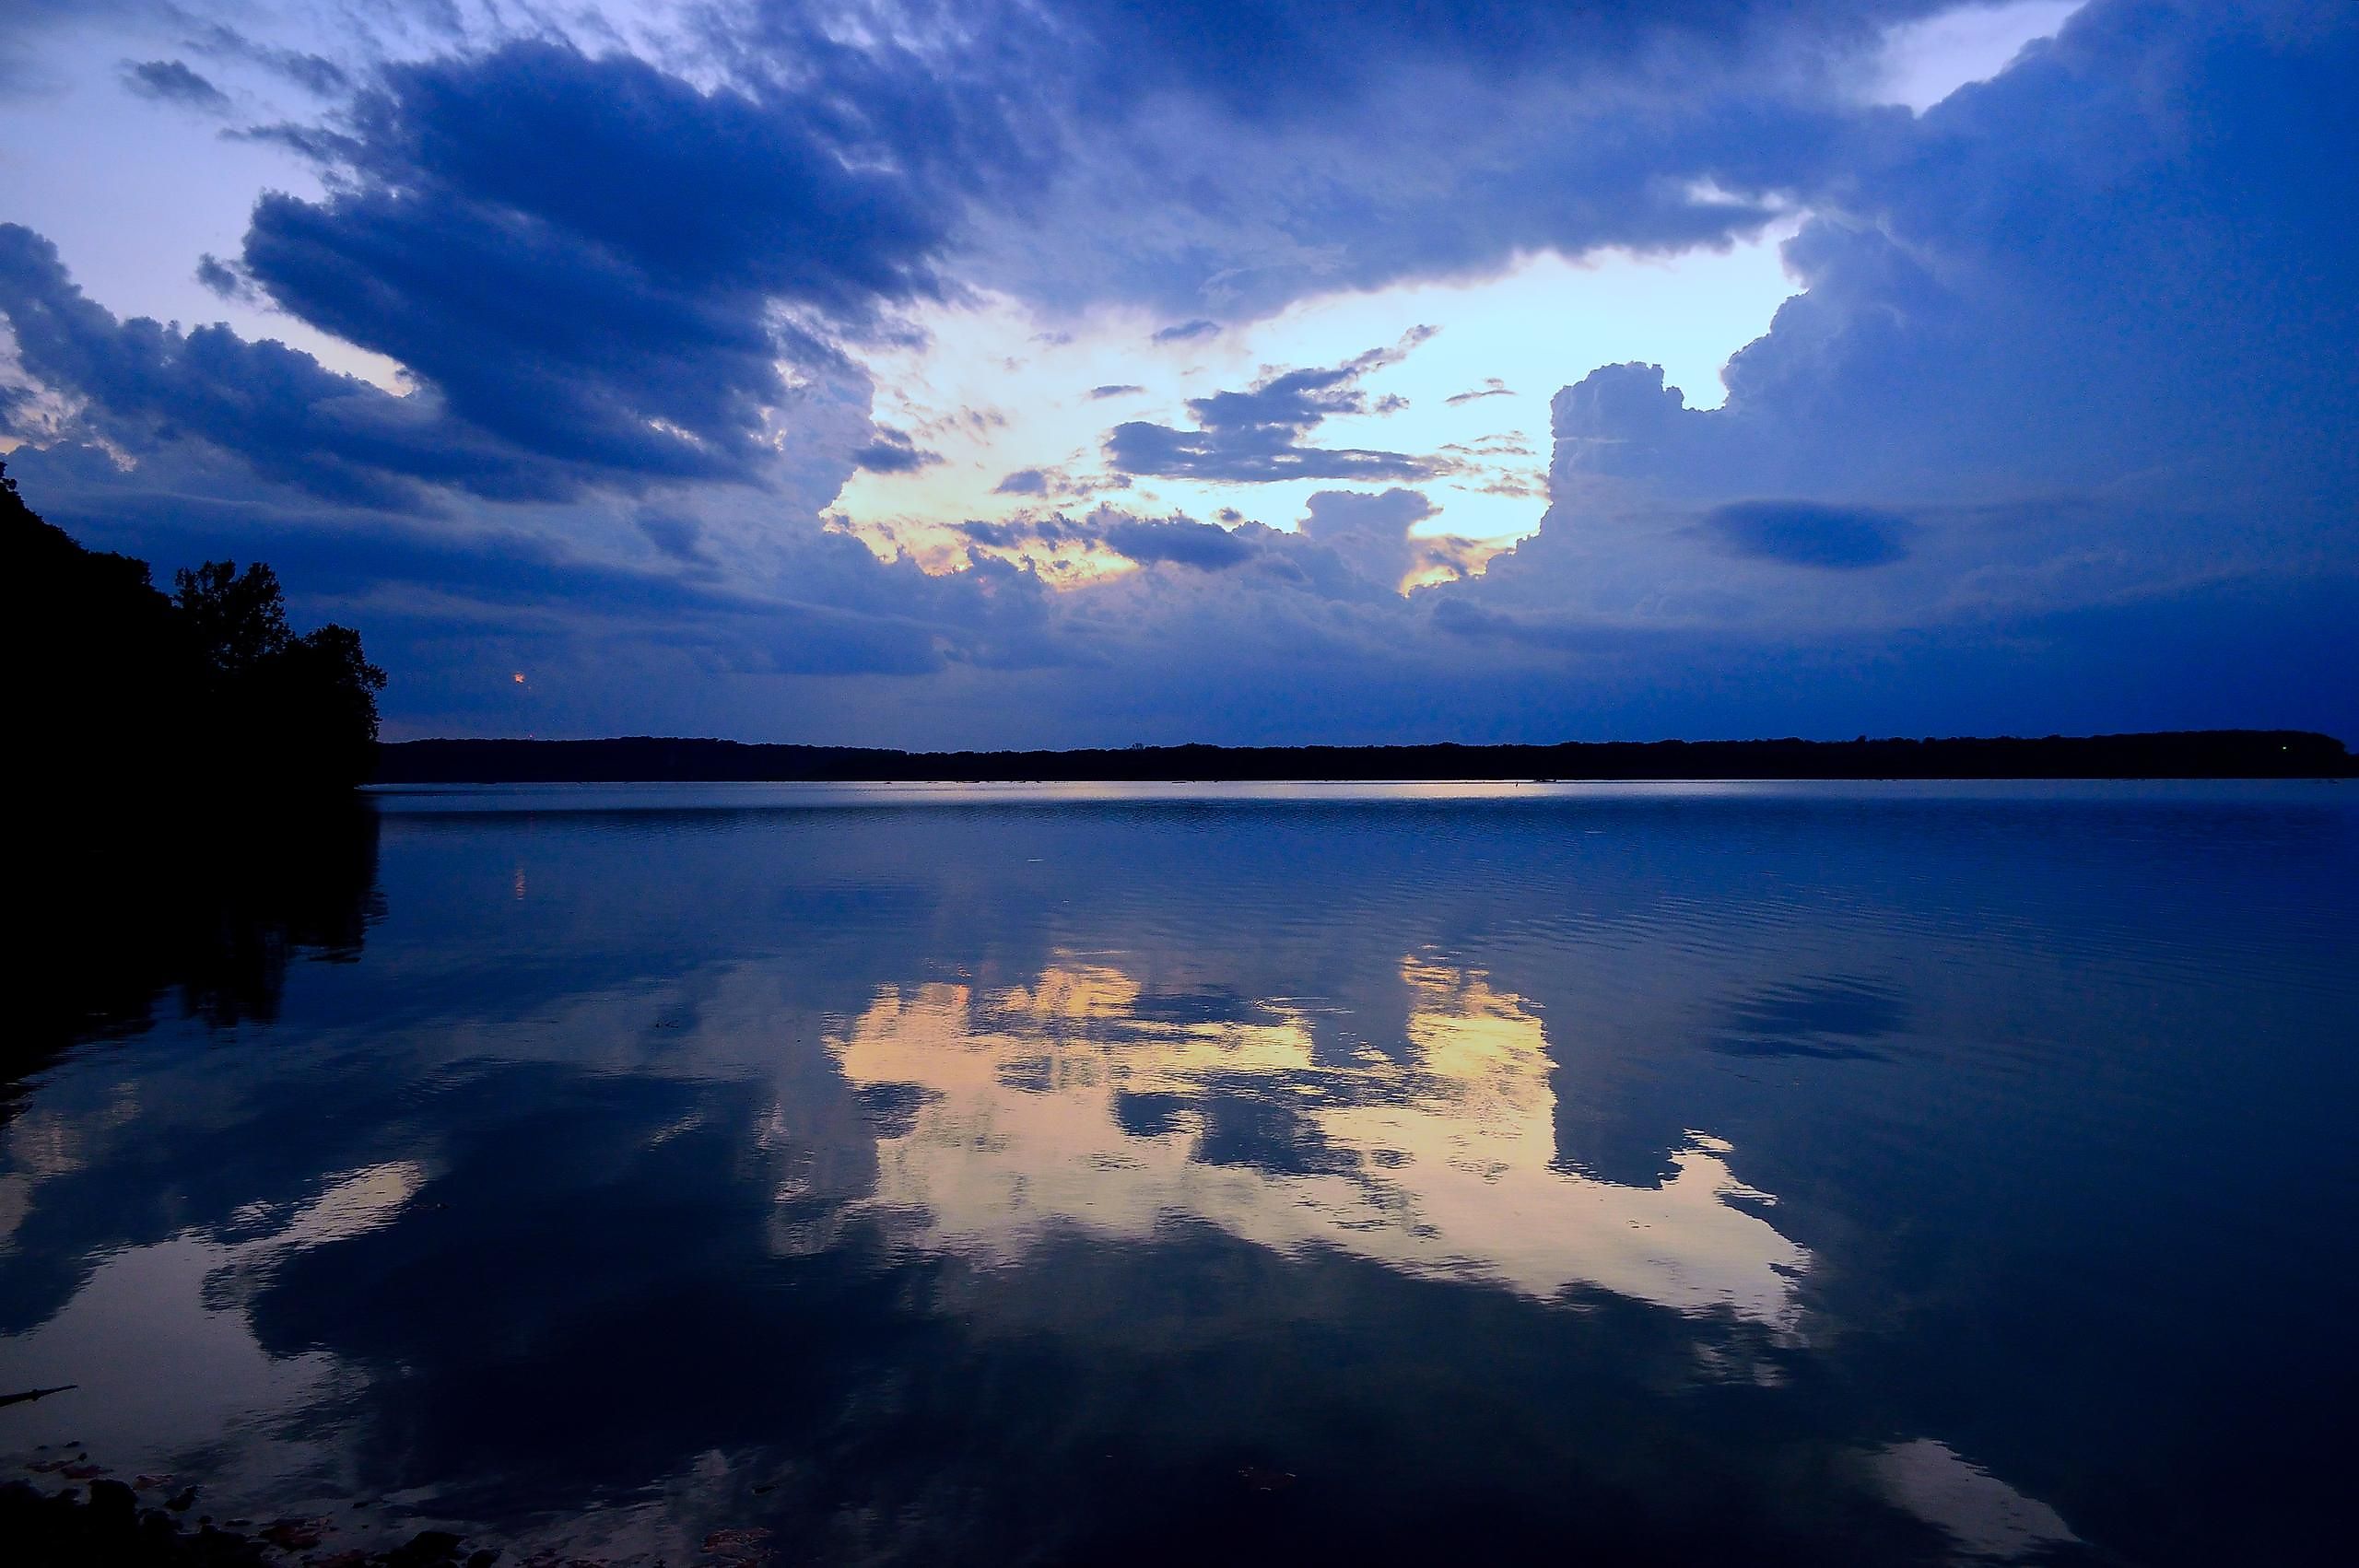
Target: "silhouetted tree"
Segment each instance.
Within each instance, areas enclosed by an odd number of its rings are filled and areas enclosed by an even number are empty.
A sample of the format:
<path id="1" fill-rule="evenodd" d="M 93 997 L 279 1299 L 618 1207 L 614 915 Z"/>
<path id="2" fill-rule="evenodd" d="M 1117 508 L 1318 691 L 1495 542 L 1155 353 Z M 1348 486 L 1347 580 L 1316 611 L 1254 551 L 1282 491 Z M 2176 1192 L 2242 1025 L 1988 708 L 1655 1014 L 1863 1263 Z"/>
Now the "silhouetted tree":
<path id="1" fill-rule="evenodd" d="M 333 624 L 299 638 L 288 626 L 281 586 L 270 567 L 256 562 L 241 573 L 234 562 L 206 562 L 198 568 L 176 573 L 173 603 L 195 655 L 209 731 L 200 745 L 217 768 L 234 774 L 250 772 L 287 785 L 363 781 L 369 774 L 379 727 L 375 694 L 386 685 L 383 672 L 366 661 L 358 632 Z"/>
<path id="2" fill-rule="evenodd" d="M 177 574 L 170 597 L 154 588 L 146 562 L 85 548 L 28 509 L 0 462 L 0 547 L 16 569 L 18 613 L 0 618 L 0 646 L 9 668 L 7 731 L 33 751 L 42 777 L 69 790 L 113 791 L 195 785 L 277 793 L 350 788 L 370 776 L 384 673 L 365 659 L 358 632 L 333 624 L 299 637 L 288 626 L 281 586 L 268 566 L 213 562 Z"/>
<path id="3" fill-rule="evenodd" d="M 285 615 L 282 590 L 271 568 L 257 562 L 240 575 L 234 562 L 207 562 L 194 570 L 176 571 L 174 601 L 200 654 L 219 678 L 232 678 L 283 652 L 293 638 Z"/>
<path id="4" fill-rule="evenodd" d="M 20 766 L 68 791 L 148 779 L 174 750 L 191 696 L 185 645 L 170 601 L 151 585 L 147 563 L 123 556 L 87 550 L 27 509 L 0 464 L 0 533 L 13 591 L 9 614 L 0 617 L 0 657 L 6 660 L 6 731 L 19 743 Z"/>

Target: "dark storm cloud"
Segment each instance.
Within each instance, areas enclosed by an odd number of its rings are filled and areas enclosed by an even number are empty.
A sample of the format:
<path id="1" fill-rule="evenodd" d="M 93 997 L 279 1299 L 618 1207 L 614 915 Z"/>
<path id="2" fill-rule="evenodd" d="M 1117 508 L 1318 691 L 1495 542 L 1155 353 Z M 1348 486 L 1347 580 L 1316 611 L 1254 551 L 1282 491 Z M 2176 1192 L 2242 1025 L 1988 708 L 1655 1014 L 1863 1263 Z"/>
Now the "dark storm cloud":
<path id="1" fill-rule="evenodd" d="M 1739 556 L 1821 569 L 1857 569 L 1891 564 L 1907 556 L 1907 520 L 1895 513 L 1870 508 L 1829 506 L 1806 502 L 1749 501 L 1718 507 L 1705 516 L 1702 526 L 1725 550 Z"/>
<path id="2" fill-rule="evenodd" d="M 1614 40 L 1661 35 L 1733 60 L 1698 27 L 1629 8 L 1482 8 L 1443 22 L 1416 13 L 1343 28 L 1281 6 L 1223 14 L 1220 45 L 1189 33 L 1198 20 L 1073 4 L 1045 11 L 1014 6 L 941 21 L 957 48 L 892 41 L 929 35 L 884 27 L 851 35 L 799 6 L 732 6 L 710 15 L 698 85 L 628 55 L 593 56 L 551 36 L 386 65 L 329 121 L 245 128 L 322 165 L 325 196 L 267 195 L 255 209 L 241 263 L 274 302 L 308 323 L 400 362 L 460 426 L 557 468 L 624 482 L 755 476 L 776 451 L 763 418 L 787 393 L 778 360 L 834 366 L 840 341 L 877 330 L 882 312 L 950 291 L 943 258 L 1008 221 L 1051 232 L 1056 212 L 1114 181 L 1124 206 L 1194 214 L 1178 226 L 1084 225 L 1137 254 L 1119 266 L 1074 252 L 1105 290 L 1148 299 L 1218 278 L 1231 302 L 1433 267 L 1449 270 L 1540 240 L 1499 226 L 1509 209 L 1623 211 L 1636 187 L 1686 208 L 1697 180 L 1741 186 L 1733 170 L 1584 135 L 1617 170 L 1588 197 L 1562 169 L 1538 168 L 1553 195 L 1534 205 L 1528 184 L 1451 197 L 1451 221 L 1396 208 L 1402 190 L 1388 138 L 1430 143 L 1388 82 L 1408 62 L 1454 74 L 1431 107 L 1532 78 L 1516 64 L 1523 53 L 1640 59 Z M 1188 118 L 1231 91 L 1231 44 L 1248 37 L 1261 63 L 1291 59 L 1330 95 L 1293 95 L 1271 118 L 1333 146 L 1390 125 L 1311 193 L 1287 187 L 1284 147 L 1244 158 L 1231 133 L 1190 139 L 1204 166 L 1182 169 L 1134 135 L 1133 99 L 1098 90 L 1146 47 Z M 336 62 L 214 25 L 194 28 L 189 46 L 335 95 L 350 86 Z M 1216 473 L 1248 452 L 1224 438 L 1140 426 L 1121 443 L 1147 470 Z M 1262 452 L 1263 467 L 1332 478 L 1416 478 L 1432 464 L 1400 453 Z M 1748 9 L 1766 25 L 1849 35 L 1892 8 L 1861 3 Z M 1273 222 L 1348 272 L 1315 278 L 1267 256 Z M 1729 232 L 1730 201 L 1715 194 L 1703 219 L 1661 230 L 1664 242 Z M 1174 342 L 1220 330 L 1212 316 L 1180 312 L 1156 338 Z M 1063 285 L 1041 275 L 1011 280 L 1020 295 L 1054 297 Z M 1385 254 L 1409 234 L 1448 255 Z M 1721 138 L 1731 146 L 1761 146 L 1749 123 Z M 1515 53 L 1482 41 L 1523 38 Z"/>
<path id="3" fill-rule="evenodd" d="M 1097 386 L 1089 391 L 1086 395 L 1088 399 L 1094 401 L 1144 392 L 1144 386 L 1133 383 L 1115 383 Z"/>
<path id="4" fill-rule="evenodd" d="M 1865 104 L 1859 90 L 1886 25 L 1948 7 L 1942 0 L 1694 0 L 1684 4 L 1409 3 L 1342 10 L 1307 4 L 1136 6 L 1122 0 L 987 9 L 991 60 L 1025 81 L 1062 83 L 1038 106 L 1066 150 L 1039 200 L 1018 214 L 986 215 L 981 262 L 994 284 L 1076 302 L 1117 297 L 1148 303 L 1195 331 L 1269 313 L 1304 294 L 1487 270 L 1539 249 L 1671 251 L 1747 237 L 1852 170 L 1908 123 L 1907 111 Z M 1133 211 L 1153 213 L 1151 224 L 1105 221 Z"/>
<path id="5" fill-rule="evenodd" d="M 20 226 L 0 223 L 0 310 L 13 328 L 21 362 L 40 381 L 88 400 L 80 418 L 124 451 L 138 454 L 189 437 L 238 454 L 260 474 L 339 498 L 378 505 L 416 505 L 421 485 L 445 486 L 507 499 L 566 494 L 574 482 L 565 470 L 454 420 L 429 397 L 396 398 L 365 381 L 327 370 L 310 356 L 275 342 L 248 342 L 222 325 L 182 330 L 141 318 L 120 322 L 76 287 L 50 241 Z"/>
<path id="6" fill-rule="evenodd" d="M 2352 696 L 2318 674 L 2352 662 L 2359 325 L 2352 306 L 2354 17 L 2309 3 L 2095 0 L 2058 41 L 1921 116 L 1861 104 L 1864 53 L 1881 24 L 1942 6 L 1841 0 L 1388 8 L 1015 4 L 907 10 L 928 27 L 824 29 L 802 4 L 722 8 L 694 78 L 541 42 L 417 60 L 370 79 L 351 111 L 257 132 L 321 163 L 327 194 L 264 204 L 244 260 L 281 306 L 407 365 L 422 391 L 397 399 L 276 345 L 114 319 L 75 294 L 54 257 L 0 243 L 0 290 L 31 374 L 89 403 L 80 418 L 142 464 L 128 477 L 92 456 L 88 486 L 184 509 L 166 449 L 217 445 L 318 495 L 416 506 L 422 489 L 546 498 L 613 484 L 662 500 L 653 528 L 606 500 L 528 514 L 553 531 L 607 506 L 605 546 L 640 568 L 357 548 L 321 529 L 306 561 L 355 594 L 405 595 L 422 628 L 449 594 L 483 626 L 572 641 L 619 672 L 642 649 L 718 670 L 957 672 L 967 740 L 1132 740 L 1148 723 L 1298 740 L 1312 721 L 1371 739 L 1430 733 L 1800 732 L 2265 721 L 2359 725 Z M 1707 247 L 1807 211 L 1787 256 L 1806 288 L 1730 368 L 1724 405 L 1695 409 L 1649 366 L 1604 368 L 1558 394 L 1548 525 L 1478 579 L 1394 595 L 1411 501 L 1320 499 L 1305 532 L 1118 515 L 967 525 L 978 559 L 952 577 L 722 510 L 748 493 L 688 483 L 766 473 L 798 450 L 761 420 L 786 380 L 893 333 L 899 306 L 994 288 L 1032 308 L 1115 299 L 1141 322 L 1239 322 L 1302 297 L 1419 276 L 1473 276 L 1534 249 Z M 1284 370 L 1109 437 L 1116 476 L 1414 482 L 1443 467 L 1501 486 L 1500 455 L 1320 448 L 1322 421 L 1398 405 L 1339 368 Z M 1154 563 L 1064 595 L 987 552 L 1054 543 Z M 670 678 L 617 683 L 585 729 L 646 728 Z M 952 706 L 934 694 L 857 721 L 915 741 Z M 779 601 L 722 604 L 707 556 Z M 1053 679 L 986 685 L 978 674 L 1063 660 Z M 414 670 L 440 658 L 441 622 L 398 650 Z M 875 439 L 855 394 L 837 458 Z M 20 393 L 0 415 L 51 417 Z"/>
<path id="7" fill-rule="evenodd" d="M 761 457 L 760 412 L 784 397 L 777 359 L 831 360 L 819 330 L 863 328 L 881 307 L 937 293 L 932 257 L 944 237 L 942 209 L 895 165 L 892 127 L 832 103 L 704 90 L 628 57 L 591 58 L 562 45 L 523 41 L 485 55 L 393 66 L 353 110 L 353 135 L 327 150 L 335 184 L 322 202 L 272 194 L 256 205 L 243 256 L 248 272 L 286 309 L 343 337 L 396 359 L 440 391 L 454 412 L 519 445 L 569 462 L 665 474 L 744 475 Z M 779 323 L 781 305 L 810 313 L 804 327 Z"/>
<path id="8" fill-rule="evenodd" d="M 1128 422 L 1115 427 L 1104 445 L 1109 465 L 1122 474 L 1252 483 L 1307 478 L 1376 481 L 1427 478 L 1449 466 L 1443 460 L 1383 451 L 1305 446 L 1303 439 L 1329 416 L 1364 413 L 1367 404 L 1358 383 L 1370 371 L 1397 361 L 1433 330 L 1416 328 L 1396 348 L 1370 350 L 1338 367 L 1290 370 L 1266 377 L 1244 392 L 1221 392 L 1188 400 L 1187 406 L 1198 427 L 1189 431 L 1145 422 Z"/>
<path id="9" fill-rule="evenodd" d="M 2359 17 L 2271 5 L 2214 6 L 2153 0 L 2098 0 L 2012 71 L 1947 99 L 1786 247 L 1787 263 L 1807 287 L 1728 368 L 1723 407 L 1693 411 L 1653 367 L 1605 367 L 1559 394 L 1555 406 L 1559 497 L 1625 480 L 1705 500 L 1771 494 L 1854 500 L 1964 499 L 2138 483 L 2174 510 L 2199 490 L 2257 486 L 2306 509 L 2359 495 L 2359 467 L 2346 433 L 2359 418 L 2359 312 L 2344 263 L 2359 248 L 2359 212 L 2342 195 L 2359 130 L 2334 84 L 2359 68 Z"/>
<path id="10" fill-rule="evenodd" d="M 395 399 L 274 345 L 245 343 L 224 328 L 167 329 L 114 321 L 72 291 L 52 252 L 44 269 L 18 250 L 8 308 L 47 311 L 27 368 L 62 392 L 88 398 L 91 426 L 152 442 L 189 434 L 250 457 L 262 473 L 386 505 L 395 479 L 504 497 L 557 497 L 597 483 L 632 489 L 661 480 L 762 480 L 780 461 L 771 409 L 848 396 L 863 383 L 839 345 L 878 329 L 882 312 L 942 292 L 933 259 L 944 242 L 957 172 L 942 173 L 929 84 L 874 81 L 851 65 L 834 91 L 701 89 L 642 62 L 537 41 L 390 66 L 332 125 L 254 129 L 321 164 L 328 193 L 316 201 L 269 193 L 256 205 L 240 262 L 200 264 L 207 287 L 242 296 L 241 280 L 308 323 L 398 361 L 419 391 Z M 926 455 L 886 438 L 863 454 L 874 466 L 906 470 Z M 786 383 L 781 359 L 827 382 L 820 392 Z"/>
<path id="11" fill-rule="evenodd" d="M 994 487 L 993 494 L 1039 496 L 1046 494 L 1050 486 L 1048 475 L 1039 468 L 1027 468 L 1011 473 L 1003 477 Z"/>
<path id="12" fill-rule="evenodd" d="M 728 82 L 768 118 L 841 145 L 838 172 L 913 177 L 929 198 L 912 210 L 982 234 L 992 282 L 1026 295 L 1153 301 L 1183 329 L 1270 310 L 1308 290 L 1480 269 L 1543 245 L 1674 247 L 1748 232 L 1843 167 L 1891 113 L 1857 108 L 1845 73 L 1887 21 L 1942 8 L 1942 0 L 1485 0 L 1440 6 L 1402 0 L 1344 13 L 1296 0 L 1141 7 L 1128 0 L 980 0 L 971 5 L 813 6 L 799 0 L 724 0 L 698 11 L 692 38 L 697 80 Z M 689 132 L 607 69 L 597 79 L 619 89 L 607 103 L 540 101 L 532 78 L 563 81 L 544 41 L 392 67 L 386 81 L 396 102 L 419 109 L 420 76 L 478 78 L 464 96 L 519 105 L 515 135 L 477 103 L 478 135 L 452 123 L 451 147 L 479 141 L 512 169 L 519 142 L 568 154 L 525 160 L 546 181 L 566 169 L 614 171 L 612 210 L 770 215 L 797 202 L 811 169 L 770 181 L 757 137 L 732 140 L 671 166 L 649 152 Z M 193 20 L 182 29 L 194 51 L 256 64 L 323 97 L 346 91 L 345 64 Z M 485 38 L 447 4 L 405 6 L 381 45 L 355 52 L 397 58 Z M 600 49 L 617 44 L 611 29 L 534 8 L 487 33 L 559 39 L 568 26 Z M 65 0 L 24 0 L 30 31 L 89 12 Z M 334 144 L 317 126 L 284 125 L 268 134 L 323 152 Z M 370 179 L 388 176 L 368 115 L 358 136 Z M 708 189 L 734 168 L 747 170 L 750 199 Z M 842 230 L 849 254 L 874 252 L 866 225 Z M 1065 264 L 1020 276 L 1015 253 Z M 960 215 L 962 199 L 987 191 L 985 211 Z M 617 125 L 638 145 L 615 158 Z M 357 17 L 364 41 L 384 24 Z"/>
<path id="13" fill-rule="evenodd" d="M 161 60 L 124 64 L 123 79 L 126 88 L 135 95 L 161 101 L 177 103 L 210 113 L 225 113 L 230 106 L 229 99 L 214 84 L 179 60 Z"/>
<path id="14" fill-rule="evenodd" d="M 2154 722 L 2359 724 L 2351 696 L 2317 677 L 2325 649 L 2348 647 L 2359 458 L 2347 434 L 2359 421 L 2359 298 L 2347 281 L 2359 216 L 2341 193 L 2359 137 L 2339 84 L 2359 70 L 2359 15 L 2292 6 L 2095 0 L 2050 43 L 1933 108 L 1790 242 L 1786 260 L 1805 287 L 1729 366 L 1722 406 L 1695 410 L 1653 366 L 1604 366 L 1557 394 L 1552 509 L 1540 533 L 1492 566 L 1448 625 L 1579 641 L 1585 626 L 1649 626 L 1696 652 L 1716 641 L 1731 670 L 1787 651 L 1825 662 L 1815 698 L 1831 716 L 1844 689 L 1875 688 L 1897 710 L 2036 714 L 2047 728 L 2126 727 L 2125 704 Z M 1743 581 L 1709 573 L 1706 551 L 1825 568 Z M 1768 702 L 1772 675 L 1727 682 Z"/>

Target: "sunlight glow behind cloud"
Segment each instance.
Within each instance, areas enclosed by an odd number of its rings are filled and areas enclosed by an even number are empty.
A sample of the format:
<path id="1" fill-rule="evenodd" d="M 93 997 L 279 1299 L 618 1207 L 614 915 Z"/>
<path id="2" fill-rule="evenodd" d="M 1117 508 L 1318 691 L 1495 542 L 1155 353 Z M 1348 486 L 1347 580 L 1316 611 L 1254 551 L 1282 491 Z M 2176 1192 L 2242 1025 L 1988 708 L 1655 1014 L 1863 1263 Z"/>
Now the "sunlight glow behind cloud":
<path id="1" fill-rule="evenodd" d="M 1408 285 L 1312 298 L 1263 322 L 1156 344 L 1160 322 L 1133 310 L 1052 324 L 1003 298 L 920 312 L 925 344 L 872 357 L 879 424 L 907 431 L 945 462 L 906 473 L 858 473 L 836 505 L 858 533 L 888 556 L 898 544 L 939 567 L 965 544 L 946 532 L 947 524 L 1109 504 L 1143 515 L 1218 519 L 1226 511 L 1290 531 L 1319 490 L 1385 487 L 1315 478 L 1249 485 L 1110 474 L 1100 444 L 1115 423 L 1141 418 L 1186 425 L 1185 399 L 1245 387 L 1272 370 L 1339 364 L 1426 324 L 1440 330 L 1367 378 L 1368 412 L 1327 418 L 1309 438 L 1311 444 L 1439 455 L 1464 469 L 1419 486 L 1438 509 L 1415 532 L 1456 534 L 1502 544 L 1533 532 L 1544 509 L 1550 402 L 1567 366 L 1633 359 L 1660 363 L 1696 406 L 1718 406 L 1719 369 L 1734 350 L 1759 334 L 1793 287 L 1777 258 L 1790 224 L 1752 243 L 1661 260 L 1613 253 L 1582 263 L 1550 255 L 1524 257 L 1494 279 Z"/>

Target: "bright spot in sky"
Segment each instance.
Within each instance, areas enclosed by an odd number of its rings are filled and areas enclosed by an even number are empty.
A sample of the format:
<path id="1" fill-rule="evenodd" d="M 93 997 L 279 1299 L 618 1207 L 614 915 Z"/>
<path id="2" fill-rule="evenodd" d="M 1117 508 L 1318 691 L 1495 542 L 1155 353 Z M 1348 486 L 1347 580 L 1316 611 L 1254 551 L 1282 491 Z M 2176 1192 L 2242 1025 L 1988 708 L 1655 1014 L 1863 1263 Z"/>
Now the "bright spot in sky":
<path id="1" fill-rule="evenodd" d="M 1306 437 L 1306 444 L 1443 457 L 1459 470 L 1416 485 L 1439 510 L 1414 532 L 1460 535 L 1502 545 L 1536 529 L 1544 508 L 1552 397 L 1597 366 L 1634 359 L 1661 364 L 1695 405 L 1719 404 L 1719 371 L 1734 351 L 1761 333 L 1793 287 L 1778 258 L 1790 222 L 1748 244 L 1662 259 L 1611 252 L 1579 263 L 1551 254 L 1528 256 L 1489 280 L 1413 284 L 1313 298 L 1270 319 L 1200 338 L 1157 345 L 1152 334 L 1170 323 L 1127 310 L 1051 324 L 1003 298 L 922 313 L 923 345 L 869 357 L 878 391 L 874 417 L 944 460 L 909 474 L 857 474 L 835 509 L 883 554 L 903 545 L 934 568 L 953 564 L 966 544 L 948 525 L 1111 506 L 1135 514 L 1215 520 L 1226 512 L 1291 529 L 1316 491 L 1387 487 L 1319 478 L 1255 484 L 1138 476 L 1121 488 L 1101 451 L 1113 426 L 1134 419 L 1193 429 L 1185 400 L 1247 387 L 1274 371 L 1338 366 L 1373 348 L 1391 348 L 1422 325 L 1439 330 L 1361 381 L 1368 413 L 1329 418 Z M 1045 476 L 1034 494 L 1000 490 L 1008 477 L 1033 469 Z"/>
<path id="2" fill-rule="evenodd" d="M 2085 0 L 2005 0 L 2001 4 L 1966 6 L 1894 28 L 1887 35 L 1869 97 L 1875 102 L 1904 104 L 1919 113 L 1963 87 L 1996 76 L 2028 42 L 2053 35 Z"/>

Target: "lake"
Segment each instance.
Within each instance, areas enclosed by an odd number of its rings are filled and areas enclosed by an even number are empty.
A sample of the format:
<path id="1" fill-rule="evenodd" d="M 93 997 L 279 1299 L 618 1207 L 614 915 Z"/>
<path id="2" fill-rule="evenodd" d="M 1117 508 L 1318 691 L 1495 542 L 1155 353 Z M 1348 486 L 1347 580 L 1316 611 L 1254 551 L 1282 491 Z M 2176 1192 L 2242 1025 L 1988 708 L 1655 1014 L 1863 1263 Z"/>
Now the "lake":
<path id="1" fill-rule="evenodd" d="M 199 1494 L 189 1517 L 326 1519 L 322 1554 L 444 1527 L 545 1562 L 1419 1561 L 1512 1551 L 1588 1562 L 2262 1562 L 2348 1552 L 2359 1164 L 2351 1135 L 2359 1016 L 2359 790 L 2275 784 L 464 788 L 388 793 L 325 824 L 205 833 L 29 883 L 0 1143 L 0 1389 L 77 1387 L 0 1410 L 0 1457 L 52 1485 L 65 1457 Z"/>

